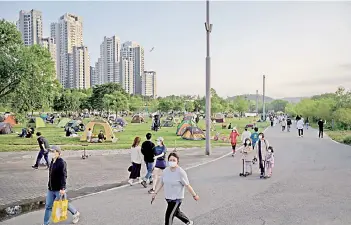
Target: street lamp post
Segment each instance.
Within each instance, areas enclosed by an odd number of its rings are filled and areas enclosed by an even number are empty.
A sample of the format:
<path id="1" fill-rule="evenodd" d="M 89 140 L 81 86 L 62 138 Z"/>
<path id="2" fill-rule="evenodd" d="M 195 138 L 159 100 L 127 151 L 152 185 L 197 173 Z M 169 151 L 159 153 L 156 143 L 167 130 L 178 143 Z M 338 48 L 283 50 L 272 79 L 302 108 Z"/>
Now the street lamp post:
<path id="1" fill-rule="evenodd" d="M 211 80 L 210 78 L 211 74 L 210 65 L 211 61 L 210 54 L 210 34 L 212 30 L 212 24 L 210 24 L 210 18 L 209 13 L 210 15 L 209 6 L 209 0 L 206 0 L 206 20 L 205 24 L 206 34 L 207 44 L 206 65 L 206 155 L 210 155 L 211 149 L 211 141 L 210 143 L 211 135 Z"/>

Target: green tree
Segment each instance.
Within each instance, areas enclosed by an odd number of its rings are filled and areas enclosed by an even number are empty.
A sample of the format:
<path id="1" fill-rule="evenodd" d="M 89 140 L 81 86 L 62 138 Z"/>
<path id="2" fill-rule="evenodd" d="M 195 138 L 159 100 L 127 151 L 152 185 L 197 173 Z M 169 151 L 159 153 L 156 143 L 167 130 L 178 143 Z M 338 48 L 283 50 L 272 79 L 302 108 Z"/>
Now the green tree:
<path id="1" fill-rule="evenodd" d="M 185 110 L 188 112 L 194 112 L 195 108 L 195 106 L 194 101 L 188 100 L 187 102 L 186 100 L 185 106 Z"/>
<path id="2" fill-rule="evenodd" d="M 79 95 L 77 90 L 76 90 L 67 89 L 63 91 L 61 95 L 55 98 L 54 103 L 54 107 L 53 107 L 55 111 L 64 111 L 67 115 L 68 113 L 69 112 L 75 112 L 79 110 L 80 109 L 81 101 L 81 96 Z"/>
<path id="3" fill-rule="evenodd" d="M 234 101 L 235 110 L 240 113 L 241 117 L 243 114 L 243 113 L 247 112 L 249 108 L 249 104 L 247 100 L 246 100 L 242 97 L 236 97 Z"/>
<path id="4" fill-rule="evenodd" d="M 125 95 L 125 96 L 129 96 L 128 95 L 120 84 L 114 83 L 105 83 L 107 84 L 98 85 L 93 88 L 90 102 L 93 109 L 102 110 L 106 107 L 105 106 L 102 100 L 105 94 L 111 94 L 116 91 L 118 91 Z"/>
<path id="5" fill-rule="evenodd" d="M 159 102 L 158 106 L 158 110 L 160 110 L 162 112 L 170 112 L 168 111 L 172 110 L 173 106 L 173 102 L 167 99 L 161 99 Z"/>
<path id="6" fill-rule="evenodd" d="M 184 101 L 180 99 L 175 99 L 177 100 L 173 100 L 172 103 L 173 107 L 171 108 L 175 111 L 183 111 L 185 107 L 185 103 Z"/>
<path id="7" fill-rule="evenodd" d="M 336 121 L 345 129 L 350 129 L 351 123 L 351 109 L 349 108 L 340 108 L 336 110 L 333 115 Z"/>
<path id="8" fill-rule="evenodd" d="M 14 24 L 6 21 L 3 18 L 0 22 L 0 81 L 0 99 L 3 99 L 7 95 L 13 92 L 18 86 L 24 77 L 28 75 L 27 71 L 28 67 L 29 59 L 26 54 L 25 48 L 21 39 L 21 35 Z"/>
<path id="9" fill-rule="evenodd" d="M 268 104 L 268 110 L 274 110 L 276 112 L 280 112 L 278 111 L 284 112 L 285 109 L 287 104 L 288 104 L 288 101 L 283 100 L 279 99 L 273 101 Z"/>
<path id="10" fill-rule="evenodd" d="M 129 109 L 134 112 L 139 110 L 143 108 L 144 107 L 144 103 L 142 98 L 139 96 L 131 96 L 129 100 Z"/>
<path id="11" fill-rule="evenodd" d="M 121 111 L 128 110 L 128 99 L 125 94 L 119 91 L 116 91 L 111 94 L 105 94 L 103 98 L 103 103 L 105 107 L 109 114 L 111 109 L 112 110 L 116 113 L 116 115 Z"/>

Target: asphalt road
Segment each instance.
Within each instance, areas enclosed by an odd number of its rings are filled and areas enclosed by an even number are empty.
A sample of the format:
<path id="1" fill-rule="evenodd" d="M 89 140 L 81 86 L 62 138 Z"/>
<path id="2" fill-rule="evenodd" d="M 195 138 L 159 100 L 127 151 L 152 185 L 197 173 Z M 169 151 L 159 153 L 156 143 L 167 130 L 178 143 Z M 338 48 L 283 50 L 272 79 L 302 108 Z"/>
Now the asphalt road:
<path id="1" fill-rule="evenodd" d="M 188 193 L 181 209 L 198 225 L 230 225 L 234 224 L 243 225 L 299 224 L 314 225 L 339 225 L 351 224 L 351 147 L 335 143 L 328 139 L 318 139 L 316 130 L 307 130 L 304 138 L 298 138 L 294 128 L 291 133 L 282 133 L 277 127 L 268 129 L 266 136 L 270 143 L 275 149 L 275 166 L 272 178 L 264 180 L 259 179 L 257 167 L 254 175 L 244 178 L 238 176 L 241 168 L 240 157 L 233 158 L 229 156 L 214 162 L 188 170 L 188 175 L 195 190 L 200 196 L 200 202 L 195 202 Z M 166 205 L 161 193 L 153 205 L 150 204 L 151 196 L 139 185 L 130 187 L 122 188 L 79 199 L 72 202 L 81 212 L 82 216 L 80 224 L 89 225 L 150 225 L 162 225 Z M 0 224 L 7 225 L 31 225 L 42 224 L 43 210 L 16 217 Z M 174 224 L 181 224 L 176 218 Z"/>

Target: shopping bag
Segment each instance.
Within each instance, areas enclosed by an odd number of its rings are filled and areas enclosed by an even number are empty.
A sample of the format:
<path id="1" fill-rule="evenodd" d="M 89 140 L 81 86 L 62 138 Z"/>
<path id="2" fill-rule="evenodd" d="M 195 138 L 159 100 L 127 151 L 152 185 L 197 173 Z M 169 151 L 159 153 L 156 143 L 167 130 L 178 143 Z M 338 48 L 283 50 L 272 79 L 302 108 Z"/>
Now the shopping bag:
<path id="1" fill-rule="evenodd" d="M 67 214 L 68 208 L 68 200 L 64 197 L 63 196 L 59 199 L 54 201 L 52 211 L 52 222 L 55 223 L 61 222 L 67 220 L 68 216 Z"/>

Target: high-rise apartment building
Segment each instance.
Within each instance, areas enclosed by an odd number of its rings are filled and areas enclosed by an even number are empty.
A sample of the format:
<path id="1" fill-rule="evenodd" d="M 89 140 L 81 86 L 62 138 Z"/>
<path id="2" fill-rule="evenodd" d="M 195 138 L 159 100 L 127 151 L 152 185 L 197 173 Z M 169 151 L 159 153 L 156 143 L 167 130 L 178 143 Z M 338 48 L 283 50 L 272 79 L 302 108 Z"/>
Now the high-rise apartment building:
<path id="1" fill-rule="evenodd" d="M 120 83 L 121 77 L 120 73 L 121 45 L 120 40 L 117 36 L 107 37 L 105 35 L 103 43 L 100 46 L 100 57 L 101 61 L 102 71 L 103 82 L 105 83 L 112 82 L 116 83 Z"/>
<path id="2" fill-rule="evenodd" d="M 156 82 L 156 72 L 154 71 L 144 71 L 143 75 L 142 76 L 141 87 L 142 93 L 140 93 L 144 96 L 148 96 L 151 97 L 156 98 L 157 94 L 156 87 L 157 89 Z"/>
<path id="3" fill-rule="evenodd" d="M 73 49 L 72 53 L 68 53 L 69 75 L 69 84 L 68 88 L 85 89 L 90 88 L 90 60 L 88 50 L 89 49 L 85 46 L 79 46 L 81 47 L 74 46 Z"/>
<path id="4" fill-rule="evenodd" d="M 73 60 L 72 54 L 74 46 L 79 47 L 83 46 L 83 23 L 81 17 L 67 13 L 60 17 L 58 23 L 51 23 L 51 37 L 53 38 L 57 48 L 56 52 L 57 68 L 57 75 L 58 79 L 63 86 L 64 87 L 69 87 L 72 85 L 74 78 L 69 76 L 73 75 L 72 74 L 72 68 L 73 62 L 68 60 Z"/>
<path id="5" fill-rule="evenodd" d="M 55 74 L 53 75 L 56 80 L 57 76 L 57 72 L 56 55 L 56 44 L 54 43 L 54 39 L 49 37 L 47 38 L 43 38 L 41 42 L 42 46 L 47 49 L 50 53 L 53 63 L 54 61 L 55 70 Z"/>
<path id="6" fill-rule="evenodd" d="M 133 61 L 133 94 L 141 94 L 141 77 L 143 73 L 144 69 L 144 50 L 142 46 L 141 46 L 137 43 L 132 41 L 128 41 L 128 42 L 123 43 L 122 47 L 121 54 L 122 59 L 127 59 Z M 123 73 L 122 76 L 126 76 Z"/>
<path id="7" fill-rule="evenodd" d="M 122 58 L 121 61 L 121 75 L 122 73 L 121 79 L 121 83 L 126 92 L 130 94 L 134 94 L 134 65 L 133 60 L 131 60 L 127 58 Z"/>
<path id="8" fill-rule="evenodd" d="M 43 30 L 42 13 L 39 11 L 32 9 L 31 11 L 27 11 L 21 10 L 19 13 L 19 19 L 17 22 L 17 27 L 20 32 L 21 32 L 22 38 L 23 41 L 26 46 L 28 46 L 36 44 L 41 44 L 42 39 L 43 35 Z"/>

